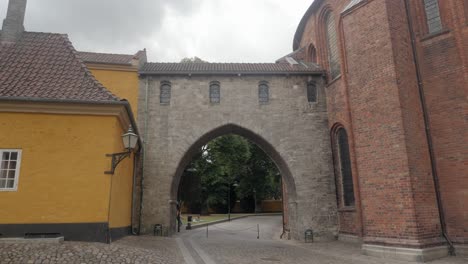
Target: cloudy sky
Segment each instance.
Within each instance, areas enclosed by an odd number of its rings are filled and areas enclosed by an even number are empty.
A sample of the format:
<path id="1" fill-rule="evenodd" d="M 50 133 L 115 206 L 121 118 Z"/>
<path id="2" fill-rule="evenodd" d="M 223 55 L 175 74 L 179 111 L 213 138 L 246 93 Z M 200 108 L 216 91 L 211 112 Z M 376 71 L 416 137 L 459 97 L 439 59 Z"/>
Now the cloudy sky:
<path id="1" fill-rule="evenodd" d="M 29 31 L 68 33 L 76 49 L 86 51 L 132 54 L 146 47 L 150 61 L 178 62 L 183 58 L 196 56 L 211 62 L 273 62 L 278 58 L 292 51 L 292 40 L 298 23 L 313 0 L 28 0 L 25 28 Z M 8 0 L 0 0 L 0 18 L 5 18 Z"/>

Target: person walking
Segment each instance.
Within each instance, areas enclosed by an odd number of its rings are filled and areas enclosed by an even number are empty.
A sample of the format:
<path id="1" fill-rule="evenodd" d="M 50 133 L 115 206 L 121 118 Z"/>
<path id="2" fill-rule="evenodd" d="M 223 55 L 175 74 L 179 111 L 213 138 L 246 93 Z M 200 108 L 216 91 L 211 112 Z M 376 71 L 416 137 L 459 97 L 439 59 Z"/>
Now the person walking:
<path id="1" fill-rule="evenodd" d="M 177 211 L 176 218 L 177 222 L 178 232 L 180 232 L 180 229 L 183 223 L 182 224 L 181 215 L 181 211 L 179 202 L 178 201 L 176 205 Z"/>

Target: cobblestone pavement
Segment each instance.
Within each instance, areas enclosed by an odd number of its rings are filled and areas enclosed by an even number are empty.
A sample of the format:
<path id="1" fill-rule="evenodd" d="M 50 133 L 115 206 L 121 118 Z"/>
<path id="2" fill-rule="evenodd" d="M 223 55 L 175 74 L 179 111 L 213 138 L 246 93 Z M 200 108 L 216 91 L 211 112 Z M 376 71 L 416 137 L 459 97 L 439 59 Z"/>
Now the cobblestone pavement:
<path id="1" fill-rule="evenodd" d="M 188 263 L 205 264 L 221 263 L 226 264 L 280 263 L 289 264 L 315 264 L 336 264 L 340 263 L 353 264 L 408 264 L 408 262 L 365 256 L 360 253 L 360 246 L 341 242 L 319 243 L 307 244 L 289 241 L 282 241 L 274 238 L 280 236 L 274 231 L 280 230 L 281 216 L 251 217 L 208 227 L 208 239 L 206 235 L 206 229 L 200 229 L 189 232 L 184 232 L 178 236 L 179 244 Z M 432 264 L 468 264 L 468 258 L 452 257 L 430 262 Z M 257 239 L 257 223 L 260 227 L 260 239 Z"/>
<path id="2" fill-rule="evenodd" d="M 184 264 L 184 262 L 175 242 L 173 239 L 141 236 L 139 237 L 128 237 L 118 241 L 110 245 L 101 243 L 68 242 L 64 242 L 60 244 L 40 243 L 22 243 L 18 244 L 4 243 L 0 243 L 0 264 L 30 264 L 85 264 L 130 263 Z"/>
<path id="3" fill-rule="evenodd" d="M 289 264 L 378 264 L 409 264 L 404 262 L 365 256 L 361 254 L 359 245 L 339 242 L 306 244 L 297 242 L 278 240 L 281 221 L 281 216 L 261 216 L 236 220 L 231 222 L 214 225 L 208 228 L 208 238 L 205 228 L 182 232 L 174 238 L 163 238 L 150 236 L 128 237 L 120 240 L 110 245 L 100 243 L 66 242 L 59 244 L 24 243 L 18 244 L 0 243 L 0 263 L 37 264 L 74 264 L 138 263 L 185 264 L 272 264 L 276 263 Z M 468 258 L 456 257 L 449 257 L 444 259 L 431 262 L 429 264 L 468 264 Z M 257 223 L 260 228 L 260 239 L 257 239 Z"/>

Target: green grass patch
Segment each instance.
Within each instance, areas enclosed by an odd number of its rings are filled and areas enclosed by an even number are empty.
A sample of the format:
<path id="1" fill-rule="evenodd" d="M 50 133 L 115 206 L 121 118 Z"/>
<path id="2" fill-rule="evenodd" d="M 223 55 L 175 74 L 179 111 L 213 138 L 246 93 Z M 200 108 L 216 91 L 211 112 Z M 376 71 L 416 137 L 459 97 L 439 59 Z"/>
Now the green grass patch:
<path id="1" fill-rule="evenodd" d="M 187 222 L 187 216 L 190 215 L 192 216 L 192 225 L 196 226 L 195 225 L 208 223 L 228 219 L 228 214 L 219 214 L 201 215 L 201 216 L 197 214 L 183 214 L 182 217 L 182 221 L 185 225 Z M 231 214 L 231 219 L 233 219 L 249 215 L 252 215 L 250 214 Z"/>

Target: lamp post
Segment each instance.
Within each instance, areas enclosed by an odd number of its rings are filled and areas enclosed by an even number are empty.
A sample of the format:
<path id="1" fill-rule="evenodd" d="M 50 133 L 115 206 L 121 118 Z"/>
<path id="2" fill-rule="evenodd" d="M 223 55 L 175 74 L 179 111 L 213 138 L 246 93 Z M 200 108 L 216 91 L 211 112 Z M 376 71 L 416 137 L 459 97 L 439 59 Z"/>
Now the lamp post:
<path id="1" fill-rule="evenodd" d="M 231 192 L 231 183 L 227 184 L 229 185 L 228 196 L 228 221 L 231 221 L 231 212 L 230 197 L 231 195 L 230 194 Z M 236 183 L 232 184 L 235 187 L 239 186 L 237 185 L 239 184 Z"/>
<path id="2" fill-rule="evenodd" d="M 114 174 L 115 170 L 115 169 L 120 162 L 127 157 L 129 157 L 133 150 L 135 149 L 138 142 L 138 135 L 133 132 L 132 126 L 130 126 L 127 132 L 128 133 L 123 134 L 122 137 L 123 144 L 126 151 L 124 152 L 110 154 L 106 154 L 107 157 L 112 157 L 111 165 L 111 169 L 110 171 L 106 171 L 105 174 Z"/>

